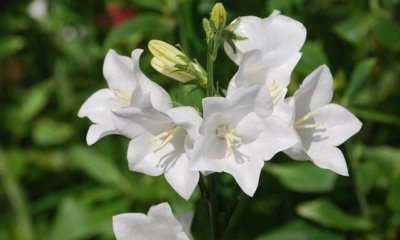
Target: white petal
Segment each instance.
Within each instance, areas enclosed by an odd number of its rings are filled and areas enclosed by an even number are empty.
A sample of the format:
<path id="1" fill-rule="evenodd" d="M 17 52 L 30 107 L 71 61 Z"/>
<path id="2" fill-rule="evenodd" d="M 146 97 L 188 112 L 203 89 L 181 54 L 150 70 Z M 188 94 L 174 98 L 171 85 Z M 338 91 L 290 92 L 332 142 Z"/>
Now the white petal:
<path id="1" fill-rule="evenodd" d="M 187 156 L 183 151 L 181 154 L 175 161 L 172 167 L 165 171 L 164 175 L 168 182 L 178 194 L 186 200 L 188 200 L 192 194 L 197 185 L 199 178 L 199 171 L 193 171 L 189 170 L 189 162 Z M 184 151 L 184 149 L 181 150 Z"/>
<path id="2" fill-rule="evenodd" d="M 103 74 L 107 82 L 110 89 L 118 89 L 116 88 L 125 89 L 131 91 L 135 88 L 136 84 L 136 80 L 134 79 L 133 68 L 134 67 L 131 59 L 127 57 L 119 55 L 112 49 L 108 51 L 108 52 L 105 58 L 103 66 Z"/>
<path id="3" fill-rule="evenodd" d="M 239 64 L 243 54 L 255 49 L 259 49 L 265 52 L 279 49 L 282 50 L 298 51 L 304 43 L 306 35 L 306 30 L 300 22 L 285 16 L 279 15 L 279 12 L 275 11 L 267 18 L 263 19 L 257 17 L 251 16 L 240 17 L 239 21 L 239 25 L 235 32 L 237 35 L 246 37 L 248 39 L 240 40 L 234 42 L 237 48 L 237 54 L 234 54 L 230 46 L 226 42 L 224 46 L 225 51 L 228 55 L 235 63 Z"/>
<path id="4" fill-rule="evenodd" d="M 123 213 L 125 214 L 120 214 L 115 216 L 114 215 L 112 220 L 113 224 L 113 229 L 115 236 L 117 240 L 133 240 L 132 236 L 136 236 L 137 238 L 135 239 L 139 239 L 141 237 L 145 237 L 140 231 L 140 229 L 147 225 L 150 221 L 145 214 L 139 213 Z"/>
<path id="5" fill-rule="evenodd" d="M 150 208 L 148 212 L 148 216 L 155 219 L 160 220 L 162 220 L 168 222 L 172 225 L 178 225 L 179 223 L 173 214 L 172 210 L 170 206 L 167 202 L 164 202 Z"/>
<path id="6" fill-rule="evenodd" d="M 150 92 L 151 100 L 152 104 L 156 109 L 161 110 L 166 110 L 172 108 L 172 101 L 168 93 L 160 86 L 152 81 L 146 76 L 143 73 L 140 69 L 139 64 L 139 59 L 143 51 L 142 49 L 137 49 L 132 52 L 132 59 L 134 63 L 134 68 L 135 80 L 136 78 L 140 87 L 141 94 L 132 95 L 131 102 L 138 101 L 138 97 L 146 94 Z"/>
<path id="7" fill-rule="evenodd" d="M 119 131 L 123 135 L 127 137 L 132 139 L 146 132 L 152 133 L 156 135 L 167 130 L 171 123 L 170 119 L 166 115 L 159 112 L 155 110 L 151 112 L 150 111 L 143 113 L 139 108 L 131 107 L 113 111 L 113 121 L 115 126 Z"/>
<path id="8" fill-rule="evenodd" d="M 226 152 L 226 145 L 221 141 L 217 141 L 217 139 L 211 140 L 206 139 L 200 135 L 196 140 L 194 144 L 193 150 L 189 164 L 189 169 L 196 171 L 218 172 L 222 172 L 221 167 L 217 163 L 216 159 L 220 159 L 224 157 Z"/>
<path id="9" fill-rule="evenodd" d="M 314 117 L 315 121 L 321 123 L 321 127 L 318 127 L 319 130 L 314 135 L 314 141 L 331 146 L 338 146 L 344 142 L 359 131 L 362 125 L 362 124 L 353 114 L 343 107 L 339 105 L 335 104 L 330 104 L 322 107 L 317 110 L 317 113 Z M 316 138 L 316 135 L 320 135 L 320 138 Z"/>
<path id="10" fill-rule="evenodd" d="M 192 146 L 193 146 L 194 141 L 198 134 L 198 130 L 200 126 L 202 119 L 196 109 L 195 109 L 191 107 L 177 107 L 169 110 L 166 113 L 176 125 L 185 129 L 186 130 Z"/>
<path id="11" fill-rule="evenodd" d="M 315 110 L 318 108 L 331 102 L 333 94 L 333 79 L 328 67 L 326 65 L 322 65 L 305 78 L 299 89 L 295 92 L 294 97 L 296 108 L 296 117 L 301 117 L 313 110 Z"/>
<path id="12" fill-rule="evenodd" d="M 298 139 L 298 142 L 293 146 L 285 150 L 284 149 L 284 153 L 290 157 L 295 160 L 311 160 L 309 156 L 307 154 L 302 144 L 300 139 Z"/>
<path id="13" fill-rule="evenodd" d="M 328 169 L 339 174 L 345 176 L 349 176 L 348 172 L 347 165 L 342 152 L 336 147 L 328 146 L 320 144 L 313 144 L 307 152 L 307 153 L 315 164 L 319 167 L 324 169 Z"/>
<path id="14" fill-rule="evenodd" d="M 252 142 L 246 143 L 241 145 L 240 148 L 243 153 L 253 157 L 265 160 L 269 160 L 278 152 L 286 149 L 294 145 L 298 141 L 297 136 L 294 131 L 284 122 L 278 117 L 272 116 L 267 118 L 260 121 L 261 129 L 256 140 Z M 245 128 L 242 129 L 238 127 L 237 131 L 239 135 Z"/>
<path id="15" fill-rule="evenodd" d="M 78 113 L 78 117 L 87 117 L 94 123 L 112 124 L 111 114 L 111 110 L 121 108 L 121 105 L 115 100 L 115 96 L 113 92 L 109 89 L 101 89 L 96 92 L 89 97 L 84 103 L 81 107 Z"/>
<path id="16" fill-rule="evenodd" d="M 301 56 L 300 52 L 287 51 L 279 50 L 267 52 L 263 52 L 258 50 L 254 50 L 244 54 L 243 59 L 236 74 L 230 83 L 228 88 L 244 86 L 244 87 L 256 85 L 268 85 L 274 82 L 281 88 L 286 88 L 289 83 L 291 73 L 298 62 Z"/>
<path id="17" fill-rule="evenodd" d="M 163 167 L 159 167 L 160 162 L 160 158 L 155 155 L 149 147 L 148 143 L 152 136 L 148 134 L 144 134 L 130 141 L 128 149 L 128 157 L 127 155 L 129 166 L 129 170 L 139 172 L 152 176 L 156 176 L 161 175 L 164 171 Z"/>
<path id="18" fill-rule="evenodd" d="M 207 97 L 202 99 L 203 111 L 203 118 L 206 118 L 216 112 L 222 112 L 226 111 L 230 109 L 229 103 L 226 98 L 220 97 Z"/>
<path id="19" fill-rule="evenodd" d="M 243 191 L 245 193 L 250 196 L 253 196 L 258 186 L 260 174 L 264 164 L 263 160 L 253 159 L 249 159 L 245 156 L 238 150 L 234 148 L 232 155 L 228 159 L 218 160 L 218 163 L 223 171 L 228 173 L 232 175 L 240 187 Z M 244 162 L 238 162 L 238 159 L 243 159 Z"/>
<path id="20" fill-rule="evenodd" d="M 194 215 L 194 213 L 192 212 L 189 212 L 185 213 L 180 217 L 179 221 L 181 224 L 184 232 L 191 240 L 193 237 L 191 235 L 190 231 L 191 225 Z"/>
<path id="21" fill-rule="evenodd" d="M 119 132 L 115 129 L 114 125 L 110 124 L 92 124 L 89 128 L 88 132 L 87 133 L 86 140 L 88 145 L 92 145 L 93 144 L 103 137 L 109 135 L 114 134 L 118 134 Z"/>

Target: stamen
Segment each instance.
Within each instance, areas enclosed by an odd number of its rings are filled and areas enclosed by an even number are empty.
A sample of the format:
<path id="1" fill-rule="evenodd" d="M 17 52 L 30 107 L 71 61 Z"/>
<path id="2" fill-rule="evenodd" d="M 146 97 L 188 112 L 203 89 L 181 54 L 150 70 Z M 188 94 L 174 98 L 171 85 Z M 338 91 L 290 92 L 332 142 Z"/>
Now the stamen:
<path id="1" fill-rule="evenodd" d="M 298 129 L 305 128 L 316 128 L 322 125 L 322 123 L 320 122 L 309 124 L 305 124 L 305 122 L 317 114 L 317 111 L 313 111 L 308 113 L 302 117 L 299 118 L 295 120 L 294 127 Z"/>
<path id="2" fill-rule="evenodd" d="M 283 88 L 278 86 L 274 80 L 271 81 L 267 83 L 267 88 L 270 93 L 271 97 L 273 98 L 274 102 L 275 104 L 275 102 L 281 94 L 283 89 Z"/>
<path id="3" fill-rule="evenodd" d="M 146 144 L 146 146 L 150 145 L 161 139 L 163 140 L 160 145 L 155 150 L 154 148 L 153 152 L 157 152 L 164 148 L 167 144 L 171 142 L 174 137 L 179 129 L 177 126 L 172 126 L 170 129 L 150 139 Z"/>
<path id="4" fill-rule="evenodd" d="M 216 130 L 216 134 L 217 138 L 222 139 L 226 141 L 227 149 L 226 156 L 229 157 L 232 153 L 232 147 L 242 143 L 240 137 L 236 136 L 236 132 L 235 129 L 231 129 L 226 125 L 220 125 Z"/>
<path id="5" fill-rule="evenodd" d="M 115 97 L 115 99 L 123 105 L 126 106 L 128 106 L 130 102 L 130 92 L 125 89 L 118 87 L 114 89 L 113 90 Z"/>

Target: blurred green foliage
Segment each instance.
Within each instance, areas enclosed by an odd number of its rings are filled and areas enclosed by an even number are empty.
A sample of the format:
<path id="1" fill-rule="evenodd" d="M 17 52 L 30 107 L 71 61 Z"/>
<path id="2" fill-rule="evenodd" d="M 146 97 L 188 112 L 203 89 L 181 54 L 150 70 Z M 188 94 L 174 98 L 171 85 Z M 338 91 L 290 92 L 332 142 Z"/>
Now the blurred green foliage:
<path id="1" fill-rule="evenodd" d="M 49 4 L 42 10 L 30 0 L 16 1 L 7 0 L 0 3 L 0 229 L 0 239 L 28 240 L 33 239 L 113 239 L 111 220 L 113 215 L 125 212 L 147 212 L 149 206 L 168 200 L 177 215 L 191 209 L 196 210 L 192 231 L 196 239 L 208 239 L 207 208 L 196 192 L 188 203 L 174 192 L 162 177 L 150 177 L 128 171 L 126 158 L 127 140 L 117 136 L 109 136 L 90 147 L 86 146 L 85 137 L 90 121 L 76 117 L 79 107 L 93 93 L 106 85 L 102 75 L 102 62 L 108 49 L 113 48 L 123 55 L 129 55 L 134 48 L 145 48 L 148 40 L 155 38 L 175 44 L 180 43 L 186 53 L 204 63 L 205 59 L 204 35 L 201 28 L 201 19 L 207 15 L 215 2 L 210 0 L 139 0 L 35 1 Z M 339 239 L 396 240 L 400 235 L 400 0 L 249 0 L 245 1 L 223 1 L 231 19 L 241 15 L 255 15 L 266 18 L 274 8 L 302 22 L 307 29 L 308 35 L 301 60 L 292 76 L 291 93 L 295 90 L 305 76 L 321 64 L 327 64 L 332 70 L 335 80 L 335 101 L 347 107 L 364 122 L 360 133 L 342 146 L 350 169 L 351 177 L 341 177 L 320 169 L 308 162 L 293 162 L 281 153 L 266 165 L 254 198 L 242 197 L 227 228 L 228 239 Z M 188 85 L 183 87 L 153 71 L 149 66 L 150 54 L 146 49 L 140 64 L 146 75 L 168 89 L 176 103 L 200 108 L 199 101 L 204 93 Z M 221 51 L 215 68 L 216 76 L 222 84 L 228 82 L 236 68 Z M 221 195 L 227 199 L 230 195 L 232 179 L 224 174 L 220 184 Z"/>

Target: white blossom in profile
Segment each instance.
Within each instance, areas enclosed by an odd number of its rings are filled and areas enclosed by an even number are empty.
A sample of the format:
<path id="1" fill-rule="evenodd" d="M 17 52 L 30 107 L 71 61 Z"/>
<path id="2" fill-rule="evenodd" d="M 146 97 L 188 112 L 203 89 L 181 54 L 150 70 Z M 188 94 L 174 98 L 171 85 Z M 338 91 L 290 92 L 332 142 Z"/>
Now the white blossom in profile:
<path id="1" fill-rule="evenodd" d="M 190 232 L 190 226 L 192 221 L 193 215 L 192 213 L 187 213 L 183 215 L 179 221 L 176 218 L 172 212 L 171 208 L 168 203 L 164 202 L 150 208 L 147 214 L 139 213 L 126 213 L 117 215 L 113 217 L 113 228 L 115 236 L 117 240 L 188 240 L 192 239 Z"/>
<path id="2" fill-rule="evenodd" d="M 233 40 L 236 49 L 236 53 L 226 41 L 224 47 L 225 51 L 232 61 L 239 65 L 244 54 L 253 50 L 260 50 L 265 53 L 272 51 L 279 50 L 294 52 L 298 52 L 305 42 L 306 34 L 306 30 L 302 23 L 286 16 L 280 14 L 280 12 L 275 10 L 266 18 L 261 18 L 254 16 L 243 16 L 236 19 L 230 24 L 237 27 L 233 31 L 235 35 L 245 38 L 240 40 Z"/>
<path id="3" fill-rule="evenodd" d="M 327 66 L 322 65 L 308 76 L 306 78 L 300 87 L 291 98 L 287 99 L 289 103 L 294 109 L 294 115 L 292 121 L 293 126 L 297 133 L 299 142 L 294 146 L 284 152 L 295 160 L 312 160 L 319 168 L 328 169 L 342 175 L 348 176 L 347 165 L 343 153 L 337 147 L 360 130 L 362 124 L 351 112 L 339 105 L 331 103 L 333 92 L 333 78 Z"/>
<path id="4" fill-rule="evenodd" d="M 115 134 L 119 133 L 115 127 L 112 118 L 112 111 L 131 106 L 138 107 L 140 100 L 145 94 L 149 93 L 153 106 L 158 109 L 167 109 L 172 107 L 171 101 L 167 92 L 149 79 L 143 74 L 139 67 L 139 59 L 143 50 L 137 49 L 132 52 L 132 58 L 118 55 L 114 50 L 109 50 L 106 56 L 103 66 L 103 74 L 107 82 L 108 87 L 99 90 L 90 96 L 81 107 L 78 113 L 78 117 L 88 117 L 93 124 L 89 128 L 86 139 L 88 145 L 93 144 L 106 135 Z"/>

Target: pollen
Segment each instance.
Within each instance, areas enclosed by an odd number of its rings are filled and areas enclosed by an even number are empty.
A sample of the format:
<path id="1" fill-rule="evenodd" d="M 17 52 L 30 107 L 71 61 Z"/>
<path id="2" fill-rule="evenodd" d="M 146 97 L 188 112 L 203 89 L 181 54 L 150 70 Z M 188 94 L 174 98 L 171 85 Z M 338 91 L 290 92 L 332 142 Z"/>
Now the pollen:
<path id="1" fill-rule="evenodd" d="M 227 148 L 226 155 L 228 158 L 232 153 L 232 148 L 242 143 L 241 138 L 236 135 L 236 133 L 235 129 L 231 128 L 230 128 L 226 125 L 220 125 L 216 130 L 216 134 L 217 138 L 224 140 L 225 140 Z"/>

